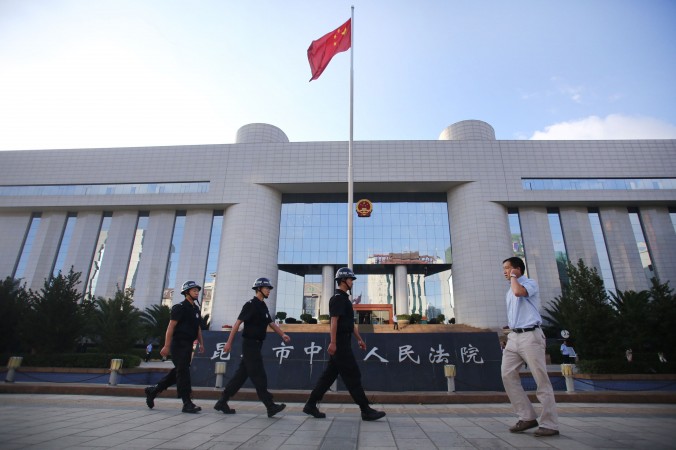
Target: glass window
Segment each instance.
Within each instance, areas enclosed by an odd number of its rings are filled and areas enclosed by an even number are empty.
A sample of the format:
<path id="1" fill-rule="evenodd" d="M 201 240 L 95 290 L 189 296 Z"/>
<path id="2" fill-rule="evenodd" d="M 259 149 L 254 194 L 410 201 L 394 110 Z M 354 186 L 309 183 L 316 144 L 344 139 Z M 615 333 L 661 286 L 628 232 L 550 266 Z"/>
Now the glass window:
<path id="1" fill-rule="evenodd" d="M 676 233 L 676 208 L 669 208 L 669 213 L 672 224 L 674 228 L 674 232 Z"/>
<path id="2" fill-rule="evenodd" d="M 136 285 L 137 274 L 138 272 L 138 267 L 142 257 L 145 234 L 148 228 L 149 216 L 149 212 L 139 212 L 136 230 L 131 252 L 125 284 L 125 288 L 130 289 L 134 289 Z"/>
<path id="3" fill-rule="evenodd" d="M 508 208 L 508 219 L 510 230 L 512 245 L 512 255 L 521 258 L 526 266 L 526 276 L 527 274 L 527 270 L 525 249 L 520 224 L 520 219 L 518 209 L 514 208 Z"/>
<path id="4" fill-rule="evenodd" d="M 70 245 L 71 240 L 77 217 L 77 213 L 68 213 L 57 255 L 52 273 L 55 278 L 59 274 L 57 273 L 64 271 L 63 265 Z M 67 271 L 71 268 L 67 268 Z"/>
<path id="5" fill-rule="evenodd" d="M 203 193 L 208 192 L 209 186 L 209 182 L 200 181 L 202 182 L 175 182 L 144 184 L 138 183 L 134 184 L 66 185 L 40 185 L 18 186 L 0 186 L 0 196 L 61 196 L 84 195 L 123 195 L 146 194 L 181 193 Z"/>
<path id="6" fill-rule="evenodd" d="M 213 215 L 209 246 L 205 276 L 202 295 L 202 316 L 210 315 L 215 300 L 214 293 L 220 251 L 224 212 L 221 210 L 216 210 Z"/>
<path id="7" fill-rule="evenodd" d="M 596 249 L 599 260 L 601 276 L 607 291 L 614 294 L 616 291 L 610 258 L 607 250 L 606 241 L 598 209 L 594 208 L 590 208 L 588 214 L 592 229 Z"/>
<path id="8" fill-rule="evenodd" d="M 13 275 L 14 279 L 19 279 L 23 277 L 24 273 L 31 251 L 33 243 L 41 222 L 41 213 L 33 213 L 31 217 L 30 223 L 26 232 L 19 259 Z"/>
<path id="9" fill-rule="evenodd" d="M 560 281 L 562 288 L 568 285 L 569 283 L 566 267 L 568 261 L 563 230 L 561 224 L 559 212 L 558 208 L 548 208 L 548 217 L 555 255 Z"/>
<path id="10" fill-rule="evenodd" d="M 96 287 L 101 266 L 103 262 L 108 234 L 112 220 L 112 212 L 104 212 L 102 218 L 98 239 L 96 245 L 94 254 L 88 279 L 88 286 L 86 290 L 87 294 L 92 298 L 96 293 Z"/>
<path id="11" fill-rule="evenodd" d="M 639 210 L 638 208 L 628 208 L 629 216 L 633 232 L 643 268 L 646 276 L 649 281 L 654 277 L 657 276 L 651 261 L 650 250 L 645 237 Z"/>
<path id="12" fill-rule="evenodd" d="M 176 284 L 176 277 L 180 256 L 181 246 L 183 238 L 185 226 L 186 215 L 186 211 L 177 211 L 175 220 L 169 257 L 165 274 L 165 280 L 162 300 L 162 304 L 169 306 L 173 305 L 173 297 Z"/>
<path id="13" fill-rule="evenodd" d="M 671 190 L 676 189 L 676 178 L 647 178 L 645 179 L 522 179 L 522 188 L 525 190 Z"/>

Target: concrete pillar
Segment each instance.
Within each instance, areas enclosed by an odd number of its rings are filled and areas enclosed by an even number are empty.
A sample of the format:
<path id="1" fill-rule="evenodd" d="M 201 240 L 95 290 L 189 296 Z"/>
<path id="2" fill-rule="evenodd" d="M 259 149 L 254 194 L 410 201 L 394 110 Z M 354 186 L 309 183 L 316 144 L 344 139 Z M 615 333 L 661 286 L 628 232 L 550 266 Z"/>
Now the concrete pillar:
<path id="1" fill-rule="evenodd" d="M 233 324 L 240 312 L 242 305 L 252 297 L 251 286 L 257 277 L 268 277 L 276 287 L 278 273 L 277 264 L 281 210 L 281 193 L 267 186 L 256 185 L 246 191 L 243 202 L 228 207 L 224 212 L 222 241 L 218 267 L 218 282 L 215 289 L 215 300 L 212 311 L 212 327 L 217 330 L 224 324 Z M 273 290 L 267 302 L 271 317 L 276 314 L 276 290 Z"/>
<path id="2" fill-rule="evenodd" d="M 452 253 L 453 288 L 455 303 L 455 315 L 457 323 L 469 323 L 475 326 L 498 329 L 506 324 L 505 293 L 508 287 L 502 275 L 501 261 L 512 255 L 507 209 L 502 205 L 482 199 L 484 195 L 478 183 L 467 183 L 454 188 L 448 192 L 448 208 Z"/>
<path id="3" fill-rule="evenodd" d="M 395 308 L 396 314 L 410 314 L 410 308 L 408 300 L 408 289 L 407 270 L 405 265 L 396 265 L 394 277 L 395 292 L 394 293 L 396 309 Z"/>
<path id="4" fill-rule="evenodd" d="M 34 239 L 32 247 L 23 277 L 28 287 L 36 291 L 42 288 L 46 279 L 50 277 L 57 255 L 59 246 L 64 229 L 67 215 L 65 212 L 48 212 L 43 213 L 39 229 Z"/>
<path id="5" fill-rule="evenodd" d="M 94 295 L 106 298 L 113 298 L 118 288 L 124 289 L 125 280 L 133 242 L 138 213 L 135 211 L 114 211 L 112 218 L 104 252 L 101 268 Z"/>
<path id="6" fill-rule="evenodd" d="M 641 291 L 649 288 L 649 284 L 644 271 L 626 207 L 603 207 L 599 210 L 606 240 L 606 244 L 615 278 L 615 283 L 617 290 L 628 290 Z"/>
<path id="7" fill-rule="evenodd" d="M 158 210 L 149 212 L 148 228 L 145 235 L 143 253 L 137 269 L 137 281 L 134 296 L 134 303 L 136 307 L 143 311 L 149 306 L 161 304 L 163 290 L 173 230 L 176 211 Z"/>
<path id="8" fill-rule="evenodd" d="M 652 264 L 661 283 L 669 282 L 672 287 L 676 286 L 676 233 L 669 215 L 669 210 L 665 207 L 641 207 L 640 211 L 644 229 L 644 233 L 650 250 Z"/>
<path id="9" fill-rule="evenodd" d="M 329 314 L 329 300 L 333 295 L 335 291 L 335 286 L 336 286 L 334 278 L 335 276 L 335 267 L 328 265 L 322 266 L 322 293 L 320 307 L 320 314 Z"/>
<path id="10" fill-rule="evenodd" d="M 0 259 L 0 279 L 4 279 L 8 276 L 13 275 L 19 260 L 23 242 L 29 226 L 31 222 L 31 213 L 26 212 L 24 213 L 6 213 L 0 214 L 0 255 L 3 255 Z"/>
<path id="11" fill-rule="evenodd" d="M 557 266 L 553 242 L 546 207 L 525 207 L 519 209 L 520 220 L 527 264 L 528 277 L 537 280 L 540 289 L 541 311 L 544 306 L 553 301 L 556 297 L 561 295 L 561 283 Z M 509 287 L 505 282 L 505 288 Z"/>
<path id="12" fill-rule="evenodd" d="M 582 259 L 587 266 L 597 268 L 600 275 L 601 269 L 595 243 L 587 207 L 566 207 L 560 209 L 560 217 L 565 239 L 567 253 L 569 261 L 577 266 L 578 259 Z"/>
<path id="13" fill-rule="evenodd" d="M 206 270 L 213 214 L 213 210 L 189 210 L 186 214 L 185 228 L 184 232 L 176 278 L 176 288 L 174 291 L 173 303 L 177 303 L 183 300 L 180 287 L 184 281 L 191 280 L 195 281 L 202 286 L 204 282 Z"/>

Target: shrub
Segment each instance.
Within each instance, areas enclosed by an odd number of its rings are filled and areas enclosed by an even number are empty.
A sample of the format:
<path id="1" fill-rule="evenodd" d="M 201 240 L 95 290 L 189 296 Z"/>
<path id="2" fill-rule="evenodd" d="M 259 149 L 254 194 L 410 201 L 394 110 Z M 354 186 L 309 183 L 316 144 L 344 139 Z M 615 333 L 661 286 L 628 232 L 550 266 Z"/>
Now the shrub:
<path id="1" fill-rule="evenodd" d="M 320 320 L 330 320 L 330 315 L 326 314 L 320 314 L 318 318 Z"/>
<path id="2" fill-rule="evenodd" d="M 309 321 L 312 317 L 312 315 L 308 313 L 304 313 L 300 315 L 300 318 L 303 322 L 308 323 L 309 323 Z"/>
<path id="3" fill-rule="evenodd" d="M 313 318 L 309 318 L 311 319 L 308 319 L 307 323 L 310 324 L 316 324 L 318 323 L 317 319 Z"/>
<path id="4" fill-rule="evenodd" d="M 411 316 L 412 315 L 407 314 L 399 314 L 396 316 L 398 320 L 409 320 L 410 322 Z"/>
<path id="5" fill-rule="evenodd" d="M 666 373 L 676 373 L 676 362 L 660 363 L 655 356 L 655 361 L 634 360 L 631 364 L 625 359 L 581 360 L 577 362 L 578 371 L 581 373 L 596 374 L 643 374 Z"/>
<path id="6" fill-rule="evenodd" d="M 278 311 L 275 316 L 276 319 L 283 321 L 287 318 L 287 313 L 283 311 Z"/>
<path id="7" fill-rule="evenodd" d="M 418 314 L 415 313 L 410 315 L 410 320 L 409 318 L 410 324 L 412 324 L 421 323 L 422 319 L 422 315 Z"/>
<path id="8" fill-rule="evenodd" d="M 285 319 L 285 323 L 288 324 L 293 324 L 298 323 L 297 319 L 296 319 L 292 317 L 289 317 Z"/>

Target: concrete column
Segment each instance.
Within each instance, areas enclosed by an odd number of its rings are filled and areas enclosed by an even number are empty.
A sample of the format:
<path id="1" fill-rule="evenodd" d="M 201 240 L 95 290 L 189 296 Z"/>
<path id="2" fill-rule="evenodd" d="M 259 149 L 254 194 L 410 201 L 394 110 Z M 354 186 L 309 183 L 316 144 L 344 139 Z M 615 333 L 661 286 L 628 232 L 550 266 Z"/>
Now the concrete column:
<path id="1" fill-rule="evenodd" d="M 133 242 L 138 213 L 135 211 L 114 211 L 112 218 L 104 252 L 101 269 L 94 294 L 96 296 L 101 296 L 105 298 L 113 298 L 118 288 L 124 289 L 125 280 Z"/>
<path id="2" fill-rule="evenodd" d="M 643 268 L 628 213 L 627 207 L 604 207 L 599 210 L 606 240 L 606 244 L 615 278 L 615 283 L 617 290 L 628 290 L 641 291 L 649 288 L 649 284 Z"/>
<path id="3" fill-rule="evenodd" d="M 537 280 L 540 289 L 541 313 L 543 312 L 543 307 L 561 295 L 561 285 L 547 212 L 545 207 L 525 207 L 519 209 L 520 220 L 527 264 L 528 277 Z M 508 286 L 505 282 L 505 291 Z"/>
<path id="4" fill-rule="evenodd" d="M 57 256 L 59 246 L 64 229 L 67 215 L 65 212 L 48 212 L 42 214 L 42 219 L 37 233 L 35 237 L 23 277 L 28 287 L 34 290 L 38 290 L 42 288 L 46 279 L 50 276 Z"/>
<path id="5" fill-rule="evenodd" d="M 69 247 L 64 262 L 63 272 L 67 273 L 72 266 L 74 272 L 81 272 L 81 291 L 84 292 L 87 284 L 87 280 L 92 262 L 96 244 L 102 220 L 102 211 L 87 211 L 85 212 L 78 212 L 76 221 Z"/>
<path id="6" fill-rule="evenodd" d="M 0 255 L 3 255 L 0 259 L 0 279 L 4 279 L 8 276 L 12 276 L 19 260 L 23 242 L 31 221 L 31 213 L 6 213 L 0 214 Z"/>
<path id="7" fill-rule="evenodd" d="M 149 219 L 144 241 L 143 253 L 138 266 L 137 281 L 134 296 L 134 305 L 142 311 L 148 307 L 161 304 L 163 290 L 176 211 L 157 211 L 150 211 Z"/>
<path id="8" fill-rule="evenodd" d="M 676 233 L 670 218 L 668 209 L 665 207 L 640 207 L 640 213 L 643 224 L 645 236 L 649 247 L 652 264 L 661 283 L 669 282 L 672 287 L 676 286 Z"/>
<path id="9" fill-rule="evenodd" d="M 251 286 L 257 277 L 268 277 L 276 287 L 278 274 L 277 264 L 281 210 L 281 193 L 267 186 L 255 185 L 248 189 L 242 202 L 228 207 L 224 212 L 223 227 L 223 235 L 219 260 L 215 299 L 212 311 L 212 327 L 218 330 L 225 323 L 233 324 L 240 312 L 242 305 L 252 297 Z M 271 317 L 276 314 L 276 290 L 273 290 L 267 302 Z"/>
<path id="10" fill-rule="evenodd" d="M 183 282 L 189 280 L 194 280 L 202 287 L 205 277 L 209 246 L 213 214 L 213 210 L 195 210 L 193 211 L 187 211 L 185 227 L 176 279 L 176 288 L 174 291 L 173 303 L 177 303 L 183 300 L 184 296 L 181 295 L 180 288 Z"/>
<path id="11" fill-rule="evenodd" d="M 322 267 L 322 294 L 320 306 L 320 314 L 329 314 L 329 300 L 333 295 L 335 291 L 335 267 L 327 265 Z"/>
<path id="12" fill-rule="evenodd" d="M 508 287 L 502 275 L 501 262 L 512 255 L 507 209 L 503 205 L 485 200 L 483 192 L 477 183 L 466 183 L 455 188 L 448 192 L 448 208 L 452 253 L 453 288 L 455 303 L 455 315 L 457 323 L 469 323 L 475 326 L 497 329 L 506 324 L 505 293 Z"/>
<path id="13" fill-rule="evenodd" d="M 395 290 L 394 294 L 396 309 L 396 314 L 410 314 L 410 308 L 408 300 L 408 289 L 407 270 L 405 265 L 396 265 L 395 268 L 394 278 Z"/>
<path id="14" fill-rule="evenodd" d="M 564 208 L 560 208 L 560 215 L 565 241 L 568 258 L 570 262 L 576 265 L 579 259 L 582 259 L 587 266 L 597 268 L 600 275 L 601 271 L 600 265 L 588 212 L 587 207 L 568 207 Z"/>

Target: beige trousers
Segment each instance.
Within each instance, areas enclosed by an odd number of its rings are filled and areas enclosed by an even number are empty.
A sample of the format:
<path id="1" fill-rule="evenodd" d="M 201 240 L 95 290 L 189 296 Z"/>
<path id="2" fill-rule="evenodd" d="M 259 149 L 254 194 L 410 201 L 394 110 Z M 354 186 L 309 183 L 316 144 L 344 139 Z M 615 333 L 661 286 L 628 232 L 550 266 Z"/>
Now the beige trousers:
<path id="1" fill-rule="evenodd" d="M 519 333 L 511 332 L 508 336 L 508 341 L 503 353 L 501 369 L 502 380 L 507 394 L 519 420 L 527 421 L 536 419 L 536 413 L 522 386 L 519 371 L 525 361 L 535 380 L 537 387 L 536 395 L 542 407 L 542 411 L 538 421 L 541 427 L 555 430 L 559 429 L 557 411 L 553 389 L 547 373 L 545 354 L 545 337 L 543 331 L 539 328 L 529 332 Z"/>

